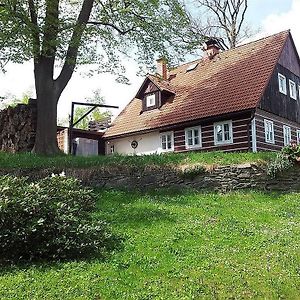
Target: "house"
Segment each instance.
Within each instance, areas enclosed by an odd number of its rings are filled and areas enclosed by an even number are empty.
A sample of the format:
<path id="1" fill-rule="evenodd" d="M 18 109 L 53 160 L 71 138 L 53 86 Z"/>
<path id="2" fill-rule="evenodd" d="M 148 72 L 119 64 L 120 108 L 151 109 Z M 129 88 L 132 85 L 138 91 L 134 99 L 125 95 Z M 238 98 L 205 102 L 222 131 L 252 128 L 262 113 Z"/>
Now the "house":
<path id="1" fill-rule="evenodd" d="M 206 43 L 206 54 L 204 58 L 180 66 L 169 71 L 163 59 L 158 61 L 159 75 L 148 75 L 145 79 L 137 94 L 114 121 L 104 136 L 106 143 L 106 153 L 139 154 L 161 153 L 170 151 L 181 152 L 194 150 L 251 151 L 279 150 L 292 141 L 300 142 L 300 64 L 299 57 L 290 32 L 286 31 L 222 52 L 215 41 L 211 40 Z"/>

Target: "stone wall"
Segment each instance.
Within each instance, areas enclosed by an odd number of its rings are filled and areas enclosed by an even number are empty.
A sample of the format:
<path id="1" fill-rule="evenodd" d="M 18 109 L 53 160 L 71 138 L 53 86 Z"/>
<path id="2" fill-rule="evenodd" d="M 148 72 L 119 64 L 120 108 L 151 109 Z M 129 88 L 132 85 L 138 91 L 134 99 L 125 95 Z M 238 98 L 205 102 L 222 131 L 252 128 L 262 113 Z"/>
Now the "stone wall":
<path id="1" fill-rule="evenodd" d="M 0 111 L 0 151 L 13 152 L 11 153 L 29 151 L 33 148 L 35 138 L 36 118 L 36 104 L 32 98 L 28 105 L 24 104 L 19 104 L 15 107 L 9 107 L 5 109 Z"/>
<path id="2" fill-rule="evenodd" d="M 25 170 L 0 170 L 0 176 L 9 173 L 18 176 L 27 176 L 32 179 L 36 179 L 51 175 L 51 173 L 59 173 L 64 171 L 67 176 L 72 176 L 81 180 L 83 184 L 95 187 L 115 188 L 119 188 L 131 190 L 137 189 L 148 190 L 162 187 L 167 188 L 177 188 L 181 189 L 188 188 L 193 188 L 197 190 L 230 191 L 234 190 L 249 189 L 277 191 L 300 191 L 300 166 L 281 174 L 277 179 L 272 179 L 266 175 L 266 167 L 252 164 L 244 164 L 244 165 L 216 167 L 209 170 L 204 170 L 200 168 L 195 171 L 187 172 L 181 168 L 150 166 L 142 168 L 123 166 L 119 167 L 102 167 L 82 169 L 65 169 Z"/>

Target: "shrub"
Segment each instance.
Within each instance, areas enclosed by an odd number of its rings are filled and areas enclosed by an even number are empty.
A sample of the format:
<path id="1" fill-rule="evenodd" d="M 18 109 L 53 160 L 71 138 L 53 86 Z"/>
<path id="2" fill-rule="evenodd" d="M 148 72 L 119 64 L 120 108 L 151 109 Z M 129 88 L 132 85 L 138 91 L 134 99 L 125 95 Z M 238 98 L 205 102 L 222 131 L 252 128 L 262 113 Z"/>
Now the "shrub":
<path id="1" fill-rule="evenodd" d="M 55 259 L 76 258 L 96 253 L 102 253 L 108 246 L 111 241 L 112 236 L 109 231 L 106 223 L 102 221 L 97 221 L 92 218 L 92 213 L 95 207 L 95 198 L 91 190 L 82 187 L 78 181 L 74 179 L 57 176 L 46 178 L 34 183 L 29 183 L 26 178 L 17 178 L 8 176 L 0 177 L 0 258 L 4 260 L 10 260 Z"/>
<path id="2" fill-rule="evenodd" d="M 275 178 L 278 174 L 291 168 L 292 166 L 293 168 L 294 163 L 289 157 L 289 156 L 281 152 L 277 154 L 276 158 L 272 161 L 270 163 L 268 166 L 267 171 L 267 175 L 273 178 Z"/>
<path id="3" fill-rule="evenodd" d="M 286 146 L 282 149 L 282 153 L 286 155 L 290 160 L 294 161 L 294 162 L 299 160 L 300 156 L 300 144 L 292 143 L 290 145 Z"/>

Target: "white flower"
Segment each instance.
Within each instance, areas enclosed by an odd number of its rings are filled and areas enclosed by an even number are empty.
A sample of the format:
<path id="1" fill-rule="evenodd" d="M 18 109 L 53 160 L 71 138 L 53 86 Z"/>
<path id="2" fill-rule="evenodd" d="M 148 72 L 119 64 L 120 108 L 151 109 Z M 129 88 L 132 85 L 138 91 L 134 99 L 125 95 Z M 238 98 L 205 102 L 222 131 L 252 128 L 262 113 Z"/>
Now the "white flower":
<path id="1" fill-rule="evenodd" d="M 66 177 L 65 171 L 63 171 L 58 175 L 61 177 Z"/>

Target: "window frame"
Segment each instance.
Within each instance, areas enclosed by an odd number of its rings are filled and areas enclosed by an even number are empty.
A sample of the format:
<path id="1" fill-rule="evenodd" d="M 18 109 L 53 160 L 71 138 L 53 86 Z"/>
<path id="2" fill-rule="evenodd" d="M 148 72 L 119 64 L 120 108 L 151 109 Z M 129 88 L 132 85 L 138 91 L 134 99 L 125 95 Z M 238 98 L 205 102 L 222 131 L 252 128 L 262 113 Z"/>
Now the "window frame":
<path id="1" fill-rule="evenodd" d="M 185 128 L 185 145 L 186 149 L 190 149 L 201 148 L 202 146 L 202 137 L 201 126 L 197 126 L 193 127 Z M 193 145 L 189 145 L 188 142 L 188 131 L 191 131 L 192 129 L 192 137 Z M 200 144 L 195 144 L 194 141 L 195 141 L 195 137 L 194 130 L 198 130 L 199 136 L 198 135 L 199 143 Z"/>
<path id="2" fill-rule="evenodd" d="M 296 136 L 297 144 L 300 144 L 300 129 L 297 129 L 296 132 Z"/>
<path id="3" fill-rule="evenodd" d="M 264 119 L 264 126 L 265 138 L 265 142 L 271 144 L 275 144 L 275 138 L 274 123 L 273 121 L 266 119 Z M 272 134 L 272 139 L 269 139 L 268 137 L 267 128 L 267 124 L 270 124 L 271 126 L 272 132 L 271 130 Z"/>
<path id="4" fill-rule="evenodd" d="M 150 93 L 152 94 L 147 94 L 145 97 L 146 107 L 149 108 L 154 107 L 156 104 L 156 97 L 155 93 Z M 154 97 L 154 103 L 151 105 L 149 101 L 150 97 L 152 100 Z"/>
<path id="5" fill-rule="evenodd" d="M 233 135 L 232 120 L 225 120 L 227 121 L 217 122 L 216 122 L 213 124 L 214 128 L 214 145 L 222 145 L 233 144 Z M 221 125 L 222 127 L 222 141 L 218 141 L 217 138 L 217 134 L 216 127 L 218 126 Z M 225 140 L 224 127 L 225 124 L 229 124 L 229 132 L 230 138 L 229 140 Z"/>
<path id="6" fill-rule="evenodd" d="M 291 141 L 292 141 L 291 136 L 291 127 L 287 125 L 283 125 L 283 138 L 284 146 L 286 146 L 290 145 Z M 289 141 L 287 144 L 286 139 L 286 129 L 289 129 Z"/>
<path id="7" fill-rule="evenodd" d="M 174 132 L 172 131 L 167 131 L 169 132 L 164 132 L 160 133 L 160 147 L 162 152 L 170 152 L 174 151 Z M 171 135 L 171 148 L 169 149 L 163 149 L 162 141 L 162 137 L 167 135 Z M 167 146 L 168 142 L 166 139 L 166 144 Z"/>
<path id="8" fill-rule="evenodd" d="M 290 96 L 292 99 L 297 100 L 297 88 L 296 84 L 293 80 L 289 79 L 289 88 Z M 291 88 L 291 83 L 294 87 L 294 89 Z M 294 95 L 292 95 L 292 90 L 294 90 Z"/>
<path id="9" fill-rule="evenodd" d="M 279 92 L 285 95 L 287 95 L 287 84 L 286 77 L 280 73 L 278 73 L 278 82 Z M 285 85 L 284 89 L 281 89 L 280 80 L 281 79 L 283 79 L 285 84 Z"/>

